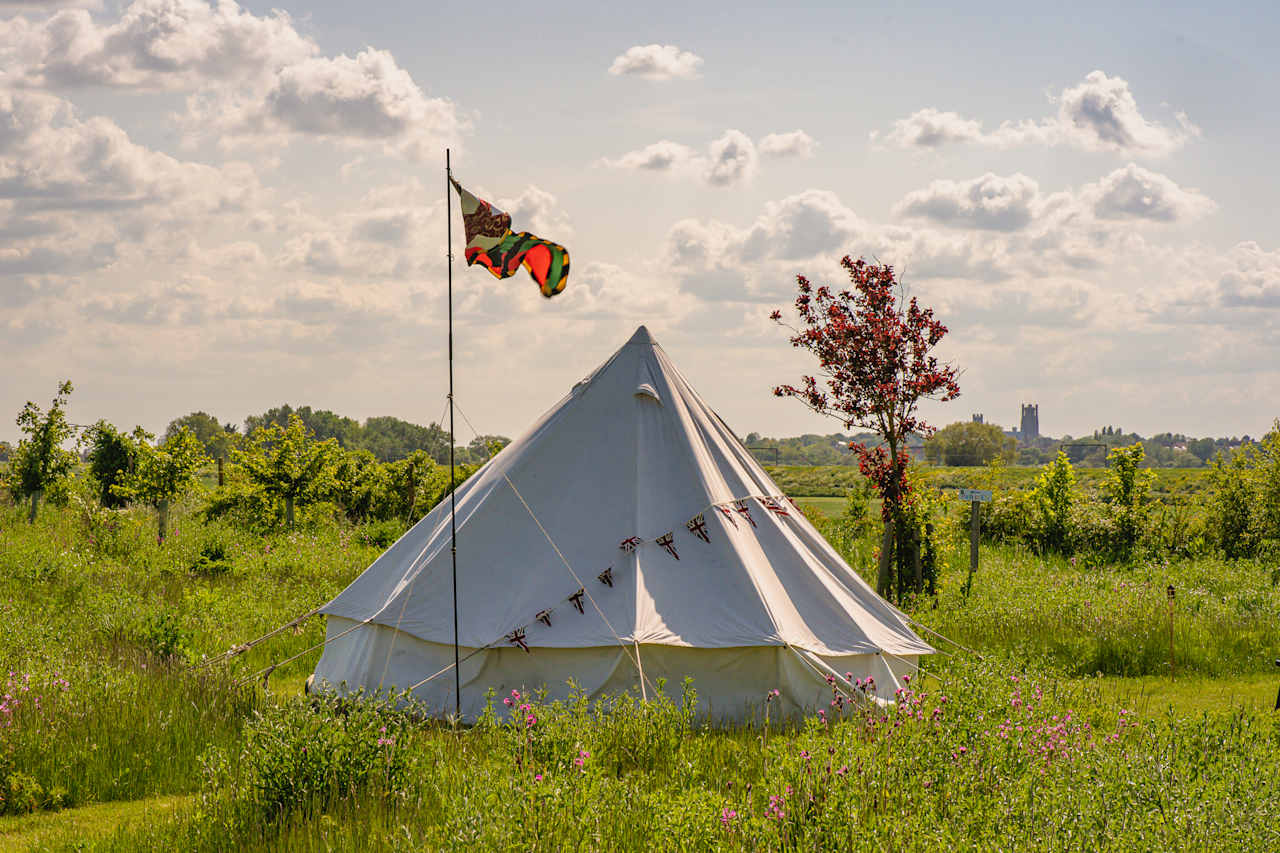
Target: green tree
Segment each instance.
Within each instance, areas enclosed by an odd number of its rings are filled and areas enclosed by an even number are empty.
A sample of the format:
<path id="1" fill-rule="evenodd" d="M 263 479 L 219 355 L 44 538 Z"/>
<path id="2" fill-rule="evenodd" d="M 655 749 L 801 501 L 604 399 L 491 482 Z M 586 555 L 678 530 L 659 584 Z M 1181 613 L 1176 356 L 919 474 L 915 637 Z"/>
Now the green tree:
<path id="1" fill-rule="evenodd" d="M 126 498 L 115 491 L 114 487 L 122 481 L 127 472 L 133 470 L 136 456 L 134 444 L 128 435 L 121 432 L 105 420 L 100 420 L 92 427 L 88 457 L 89 471 L 98 485 L 100 505 L 107 508 L 122 508 L 127 502 Z"/>
<path id="2" fill-rule="evenodd" d="M 1187 450 L 1196 457 L 1203 463 L 1207 464 L 1209 459 L 1213 457 L 1216 451 L 1216 444 L 1213 438 L 1191 439 L 1187 444 Z"/>
<path id="3" fill-rule="evenodd" d="M 74 386 L 68 379 L 59 384 L 57 393 L 46 413 L 35 402 L 28 401 L 15 421 L 27 437 L 20 441 L 10 461 L 10 486 L 17 500 L 30 499 L 29 523 L 34 523 L 37 516 L 39 499 L 48 489 L 62 483 L 78 461 L 76 453 L 62 448 L 62 444 L 72 437 L 73 429 L 66 419 L 65 409 Z"/>
<path id="4" fill-rule="evenodd" d="M 1036 484 L 1032 492 L 1032 501 L 1037 514 L 1037 524 L 1036 539 L 1041 549 L 1065 553 L 1070 550 L 1071 514 L 1076 498 L 1076 480 L 1074 471 L 1065 451 L 1059 450 L 1056 458 L 1037 475 Z"/>
<path id="5" fill-rule="evenodd" d="M 1254 517 L 1255 489 L 1255 472 L 1251 465 L 1251 453 L 1243 450 L 1229 455 L 1217 453 L 1209 476 L 1212 490 L 1208 505 L 1208 523 L 1209 537 L 1228 560 L 1252 556 L 1256 549 Z"/>
<path id="6" fill-rule="evenodd" d="M 1116 539 L 1114 546 L 1119 557 L 1126 560 L 1131 558 L 1145 526 L 1149 507 L 1149 493 L 1154 474 L 1151 470 L 1142 468 L 1144 453 L 1142 444 L 1138 442 L 1129 446 L 1114 448 L 1107 454 L 1108 470 L 1101 489 L 1104 499 L 1111 507 L 1116 523 Z"/>
<path id="7" fill-rule="evenodd" d="M 290 414 L 286 427 L 274 422 L 257 429 L 248 437 L 248 446 L 242 450 L 233 450 L 233 460 L 245 473 L 250 481 L 269 496 L 284 502 L 286 524 L 293 527 L 296 507 L 304 507 L 324 499 L 332 483 L 334 463 L 340 447 L 333 438 L 318 441 L 297 414 Z"/>
<path id="8" fill-rule="evenodd" d="M 423 450 L 439 463 L 447 462 L 449 453 L 449 434 L 438 425 L 434 423 L 424 427 L 392 416 L 369 417 L 365 422 L 359 441 L 359 446 L 370 451 L 382 461 L 386 462 L 408 458 L 414 451 Z"/>
<path id="9" fill-rule="evenodd" d="M 1008 461 L 1016 460 L 1018 449 L 1016 440 L 1007 434 L 997 425 L 972 422 L 956 422 L 944 428 L 925 440 L 925 452 L 927 461 L 952 466 L 979 466 L 988 464 L 994 458 L 1001 457 Z"/>
<path id="10" fill-rule="evenodd" d="M 182 428 L 158 446 L 151 443 L 154 436 L 139 426 L 131 436 L 135 460 L 132 470 L 126 472 L 120 483 L 112 487 L 119 496 L 151 506 L 157 510 L 158 541 L 165 542 L 169 513 L 173 501 L 184 493 L 194 483 L 197 470 L 208 461 L 203 446 L 191 429 Z"/>
<path id="11" fill-rule="evenodd" d="M 1276 419 L 1271 430 L 1257 443 L 1252 445 L 1256 471 L 1257 497 L 1255 504 L 1257 516 L 1256 526 L 1259 539 L 1273 541 L 1280 547 L 1280 419 Z"/>
<path id="12" fill-rule="evenodd" d="M 216 418 L 202 411 L 197 411 L 173 420 L 168 425 L 163 437 L 164 442 L 170 440 L 185 428 L 191 431 L 199 441 L 208 457 L 215 459 L 228 459 L 231 447 L 239 434 L 233 424 L 223 424 Z"/>
<path id="13" fill-rule="evenodd" d="M 296 409 L 287 404 L 281 406 L 271 409 L 259 416 L 249 416 L 245 421 L 244 435 L 249 435 L 261 428 L 274 424 L 283 427 L 287 426 L 290 418 L 296 415 L 318 440 L 334 439 L 341 447 L 359 447 L 363 429 L 355 419 L 339 415 L 329 410 L 314 410 L 309 406 L 302 406 Z"/>

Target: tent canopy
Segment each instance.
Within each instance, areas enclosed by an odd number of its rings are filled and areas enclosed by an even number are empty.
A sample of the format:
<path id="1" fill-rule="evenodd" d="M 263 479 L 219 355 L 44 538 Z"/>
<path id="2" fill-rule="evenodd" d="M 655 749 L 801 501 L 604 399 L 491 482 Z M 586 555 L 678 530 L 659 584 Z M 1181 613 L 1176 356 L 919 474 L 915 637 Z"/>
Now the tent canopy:
<path id="1" fill-rule="evenodd" d="M 458 643 L 468 659 L 462 668 L 464 713 L 482 710 L 484 689 L 546 686 L 552 696 L 564 694 L 569 677 L 592 693 L 649 686 L 660 676 L 675 684 L 691 674 L 705 706 L 733 719 L 780 680 L 795 683 L 794 707 L 812 706 L 831 672 L 874 675 L 883 693 L 930 648 L 909 629 L 905 616 L 881 598 L 849 567 L 793 505 L 641 326 L 624 346 L 457 490 Z M 448 501 L 443 501 L 321 610 L 329 616 L 329 643 L 317 669 L 317 681 L 368 689 L 407 688 L 452 663 L 453 619 Z M 452 711 L 454 678 L 449 672 L 418 685 L 414 694 L 442 711 Z"/>

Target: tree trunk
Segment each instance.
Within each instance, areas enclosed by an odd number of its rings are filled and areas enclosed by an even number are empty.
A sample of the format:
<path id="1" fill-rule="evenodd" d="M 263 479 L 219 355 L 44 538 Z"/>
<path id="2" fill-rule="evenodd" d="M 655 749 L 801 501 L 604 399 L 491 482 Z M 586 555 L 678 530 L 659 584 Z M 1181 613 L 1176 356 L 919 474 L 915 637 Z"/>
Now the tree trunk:
<path id="1" fill-rule="evenodd" d="M 170 504 L 168 500 L 161 500 L 156 504 L 157 511 L 158 541 L 161 545 L 165 542 L 169 516 Z"/>
<path id="2" fill-rule="evenodd" d="M 412 461 L 409 465 L 407 475 L 407 485 L 405 498 L 406 508 L 406 521 L 410 522 L 414 521 L 414 506 L 416 502 L 416 466 Z"/>
<path id="3" fill-rule="evenodd" d="M 918 595 L 923 593 L 924 586 L 923 569 L 921 547 L 921 538 L 918 529 L 913 529 L 912 534 L 912 556 L 914 575 L 914 591 Z"/>
<path id="4" fill-rule="evenodd" d="M 37 490 L 31 493 L 30 507 L 28 521 L 30 524 L 34 524 L 37 517 L 38 507 L 39 500 L 42 494 L 42 490 Z"/>
<path id="5" fill-rule="evenodd" d="M 892 518 L 886 518 L 884 524 L 880 554 L 877 587 L 877 591 L 880 596 L 887 599 L 890 593 L 891 583 L 891 573 L 893 562 L 893 549 L 894 541 L 893 522 Z"/>
<path id="6" fill-rule="evenodd" d="M 294 524 L 295 513 L 294 512 L 294 499 L 291 495 L 285 498 L 286 521 L 286 525 L 291 528 Z"/>
<path id="7" fill-rule="evenodd" d="M 217 483 L 219 488 L 224 487 L 224 461 L 222 457 L 217 457 L 216 461 L 217 473 Z"/>

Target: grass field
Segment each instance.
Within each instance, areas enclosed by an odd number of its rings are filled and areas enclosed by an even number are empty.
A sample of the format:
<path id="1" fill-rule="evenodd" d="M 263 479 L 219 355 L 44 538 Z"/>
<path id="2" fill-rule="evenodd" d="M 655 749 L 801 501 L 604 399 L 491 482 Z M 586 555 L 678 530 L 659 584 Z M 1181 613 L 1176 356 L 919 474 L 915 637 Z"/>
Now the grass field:
<path id="1" fill-rule="evenodd" d="M 913 617 L 981 654 L 980 658 L 945 643 L 895 710 L 837 708 L 798 727 L 757 724 L 732 731 L 707 730 L 682 709 L 680 685 L 669 685 L 670 703 L 550 707 L 527 695 L 539 723 L 531 729 L 495 723 L 457 732 L 375 707 L 309 706 L 297 695 L 318 651 L 274 672 L 270 692 L 237 681 L 322 639 L 319 619 L 237 659 L 230 669 L 192 674 L 173 659 L 197 660 L 278 625 L 335 594 L 385 548 L 388 531 L 333 524 L 261 535 L 197 519 L 192 501 L 175 512 L 177 531 L 163 548 L 155 543 L 149 513 L 127 510 L 110 529 L 74 508 L 45 510 L 35 526 L 25 525 L 20 509 L 0 506 L 0 655 L 11 670 L 0 720 L 0 811 L 35 811 L 0 818 L 0 849 L 186 850 L 657 849 L 1275 849 L 1280 843 L 1280 793 L 1273 778 L 1280 763 L 1280 728 L 1271 709 L 1279 683 L 1280 602 L 1269 565 L 1205 558 L 1086 568 L 1014 548 L 985 546 L 970 595 L 963 596 L 968 550 L 961 531 L 949 530 L 937 597 L 903 603 Z M 871 536 L 832 539 L 856 568 L 870 575 L 876 542 Z M 800 498 L 806 511 L 839 517 L 844 497 Z M 1169 669 L 1169 583 L 1175 584 L 1173 671 Z"/>
<path id="2" fill-rule="evenodd" d="M 768 472 L 788 495 L 811 497 L 844 497 L 850 489 L 862 488 L 864 480 L 855 466 L 765 466 Z M 996 474 L 986 467 L 951 467 L 926 465 L 918 468 L 918 476 L 929 484 L 945 490 L 961 488 L 979 488 L 999 490 L 1031 488 L 1041 468 L 1008 466 L 1000 468 Z M 1152 496 L 1166 502 L 1183 502 L 1200 500 L 1209 488 L 1210 468 L 1157 468 L 1153 471 Z M 1105 469 L 1076 468 L 1075 473 L 1080 487 L 1087 492 L 1095 492 L 1107 474 Z"/>

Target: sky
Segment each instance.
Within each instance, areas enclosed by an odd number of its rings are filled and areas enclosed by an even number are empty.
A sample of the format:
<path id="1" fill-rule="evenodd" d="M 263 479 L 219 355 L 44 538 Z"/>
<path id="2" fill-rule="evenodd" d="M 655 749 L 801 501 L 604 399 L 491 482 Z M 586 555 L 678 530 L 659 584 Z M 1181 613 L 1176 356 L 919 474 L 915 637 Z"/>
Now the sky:
<path id="1" fill-rule="evenodd" d="M 644 324 L 711 406 L 738 432 L 780 436 L 842 429 L 770 391 L 817 367 L 767 315 L 793 303 L 796 274 L 839 286 L 843 254 L 880 259 L 950 328 L 939 352 L 960 369 L 961 398 L 922 409 L 937 427 L 983 412 L 987 421 L 1015 427 L 1021 402 L 1038 402 L 1042 433 L 1081 435 L 1108 424 L 1144 434 L 1262 435 L 1280 413 L 1280 176 L 1274 162 L 1280 127 L 1280 13 L 1272 3 L 1084 3 L 1040 11 L 1025 2 L 952 4 L 543 3 L 527 9 L 447 2 L 269 4 L 175 0 L 0 1 L 0 413 L 49 400 L 63 377 L 75 382 L 70 419 L 162 431 L 170 419 L 200 409 L 232 423 L 286 401 L 347 414 L 438 421 L 447 401 L 445 147 L 461 184 L 511 213 L 514 226 L 567 245 L 573 261 L 566 291 L 547 301 L 525 273 L 500 281 L 462 261 L 462 226 L 454 210 L 454 322 L 459 433 L 518 435 Z M 6 415 L 0 440 L 19 437 Z"/>

